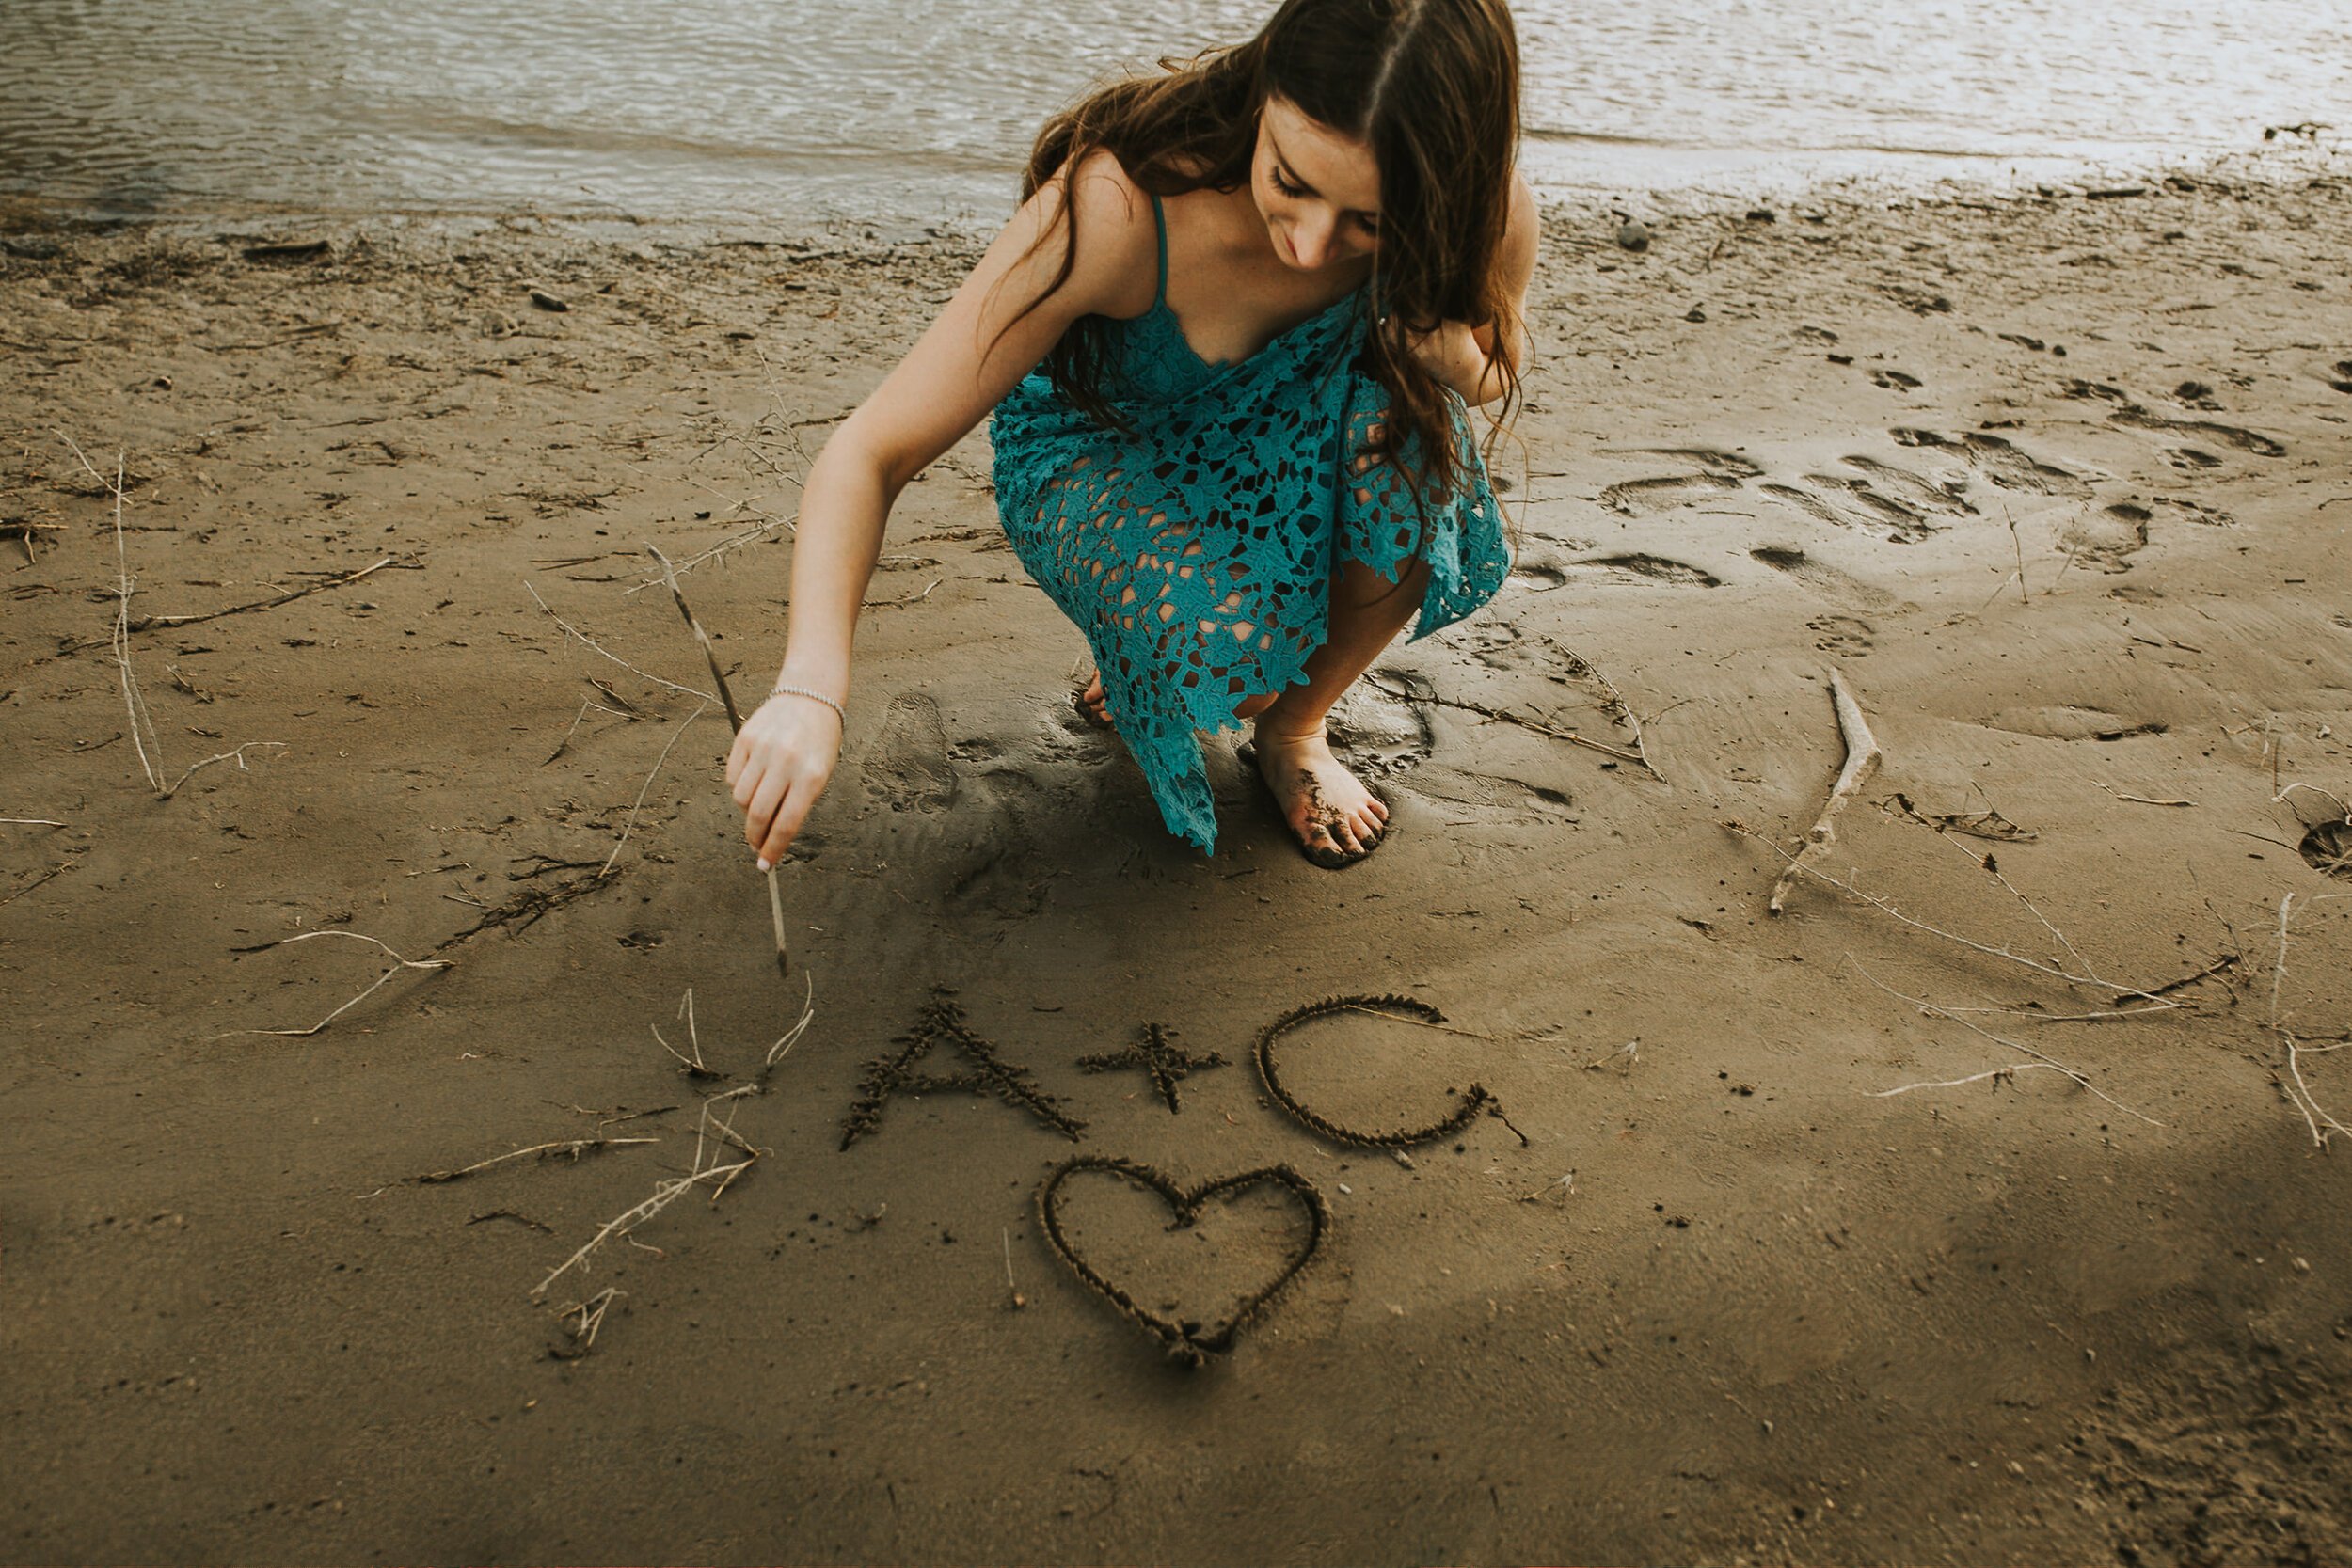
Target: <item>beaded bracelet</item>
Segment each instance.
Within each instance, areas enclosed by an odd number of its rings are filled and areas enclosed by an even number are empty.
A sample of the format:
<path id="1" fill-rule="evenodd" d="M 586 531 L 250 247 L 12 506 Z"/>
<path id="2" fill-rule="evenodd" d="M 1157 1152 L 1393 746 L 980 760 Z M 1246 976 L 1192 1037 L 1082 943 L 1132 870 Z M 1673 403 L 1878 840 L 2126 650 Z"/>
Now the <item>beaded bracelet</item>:
<path id="1" fill-rule="evenodd" d="M 815 700 L 832 708 L 836 714 L 846 730 L 847 715 L 842 704 L 820 692 L 805 688 L 792 685 L 779 684 L 771 689 L 770 696 L 787 694 L 803 696 Z"/>

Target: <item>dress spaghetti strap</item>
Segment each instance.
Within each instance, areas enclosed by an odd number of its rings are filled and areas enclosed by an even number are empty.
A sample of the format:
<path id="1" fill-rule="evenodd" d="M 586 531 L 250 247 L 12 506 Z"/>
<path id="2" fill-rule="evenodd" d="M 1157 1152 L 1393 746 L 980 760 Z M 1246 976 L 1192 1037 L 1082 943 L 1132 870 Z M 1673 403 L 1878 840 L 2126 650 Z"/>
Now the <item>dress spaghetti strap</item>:
<path id="1" fill-rule="evenodd" d="M 1152 192 L 1152 196 L 1157 236 L 1157 280 L 1154 303 L 1155 308 L 1165 304 L 1168 272 L 1168 236 L 1162 199 L 1158 194 Z"/>

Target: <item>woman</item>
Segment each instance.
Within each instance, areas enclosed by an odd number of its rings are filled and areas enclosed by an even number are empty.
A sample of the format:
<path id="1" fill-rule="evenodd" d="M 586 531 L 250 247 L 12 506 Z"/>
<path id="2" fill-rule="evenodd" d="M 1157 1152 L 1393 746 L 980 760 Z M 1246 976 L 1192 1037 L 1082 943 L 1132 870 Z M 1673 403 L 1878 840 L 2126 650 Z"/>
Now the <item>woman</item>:
<path id="1" fill-rule="evenodd" d="M 1331 754 L 1326 715 L 1418 610 L 1417 637 L 1462 618 L 1494 594 L 1509 567 L 1498 516 L 1464 405 L 1511 402 L 1525 347 L 1521 313 L 1535 250 L 1535 204 L 1514 167 L 1518 119 L 1517 41 L 1504 0 L 1288 0 L 1251 42 L 1094 93 L 1040 135 L 1019 211 L 934 324 L 823 449 L 802 495 L 787 654 L 774 692 L 738 735 L 727 774 L 762 869 L 779 860 L 821 792 L 840 752 L 855 617 L 881 546 L 887 510 L 903 485 L 992 410 L 999 514 L 1025 565 L 1088 636 L 1099 674 L 1075 701 L 1090 721 L 1119 728 L 1172 830 L 1209 850 L 1216 830 L 1197 732 L 1255 721 L 1254 764 L 1305 853 L 1320 866 L 1352 864 L 1381 841 L 1389 808 Z"/>

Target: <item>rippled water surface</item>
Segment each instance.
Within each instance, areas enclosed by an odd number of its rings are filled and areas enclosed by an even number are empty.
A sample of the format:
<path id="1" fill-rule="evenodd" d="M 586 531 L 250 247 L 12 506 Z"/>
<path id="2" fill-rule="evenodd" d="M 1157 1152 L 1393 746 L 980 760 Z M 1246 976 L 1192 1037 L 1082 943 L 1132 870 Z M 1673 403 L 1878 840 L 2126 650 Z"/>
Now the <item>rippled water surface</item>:
<path id="1" fill-rule="evenodd" d="M 729 222 L 869 223 L 887 230 L 991 223 L 1009 199 L 1018 165 L 1041 118 L 1099 75 L 1248 33 L 1272 0 L 0 0 L 0 193 L 39 195 L 109 213 L 174 213 L 269 205 L 342 212 L 534 210 Z M 2264 126 L 2352 118 L 2352 2 L 2318 0 L 1521 0 L 1530 173 L 1550 188 L 1762 187 L 1820 173 L 2002 175 L 2090 162 L 2131 165 L 2257 145 Z"/>

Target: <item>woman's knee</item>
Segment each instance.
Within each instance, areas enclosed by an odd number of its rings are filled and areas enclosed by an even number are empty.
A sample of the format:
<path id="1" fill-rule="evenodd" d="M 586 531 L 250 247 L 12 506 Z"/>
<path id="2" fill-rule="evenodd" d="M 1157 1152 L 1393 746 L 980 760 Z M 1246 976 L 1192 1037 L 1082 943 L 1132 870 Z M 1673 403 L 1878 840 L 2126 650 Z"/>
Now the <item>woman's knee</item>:
<path id="1" fill-rule="evenodd" d="M 1265 693 L 1248 699 L 1237 705 L 1233 714 L 1237 721 L 1251 721 L 1278 701 L 1278 693 Z"/>

